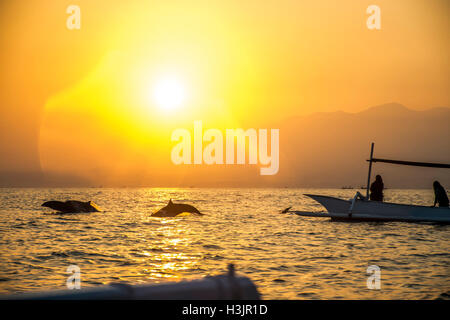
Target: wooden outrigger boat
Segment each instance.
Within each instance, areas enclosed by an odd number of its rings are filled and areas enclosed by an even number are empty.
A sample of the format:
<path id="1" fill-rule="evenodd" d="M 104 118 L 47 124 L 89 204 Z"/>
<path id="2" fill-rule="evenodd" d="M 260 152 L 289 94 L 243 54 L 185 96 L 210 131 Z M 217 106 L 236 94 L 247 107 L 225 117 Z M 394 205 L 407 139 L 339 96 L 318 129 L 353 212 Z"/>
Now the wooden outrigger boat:
<path id="1" fill-rule="evenodd" d="M 404 204 L 382 202 L 369 200 L 369 191 L 372 162 L 380 162 L 401 165 L 441 168 L 450 168 L 450 164 L 429 163 L 373 158 L 373 151 L 374 145 L 372 142 L 369 164 L 369 168 L 366 197 L 357 192 L 353 199 L 347 200 L 322 195 L 304 194 L 318 202 L 326 208 L 328 212 L 327 214 L 315 213 L 308 213 L 297 211 L 289 211 L 302 216 L 329 217 L 333 220 L 374 221 L 392 221 L 425 222 L 450 223 L 450 207 L 434 207 Z"/>
<path id="2" fill-rule="evenodd" d="M 411 205 L 373 201 L 368 201 L 364 199 L 349 200 L 345 200 L 333 197 L 320 195 L 304 194 L 315 200 L 324 206 L 327 210 L 329 214 L 322 216 L 328 216 L 334 220 L 338 220 L 393 221 L 429 222 L 450 223 L 450 208 L 420 206 L 416 205 Z"/>

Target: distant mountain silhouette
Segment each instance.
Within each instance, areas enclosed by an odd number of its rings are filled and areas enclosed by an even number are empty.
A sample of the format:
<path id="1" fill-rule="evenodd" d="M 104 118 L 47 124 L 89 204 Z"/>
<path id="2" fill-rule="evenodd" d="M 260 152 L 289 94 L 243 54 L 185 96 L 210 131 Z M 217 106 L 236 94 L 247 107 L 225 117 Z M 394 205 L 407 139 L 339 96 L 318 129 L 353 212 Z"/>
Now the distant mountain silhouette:
<path id="1" fill-rule="evenodd" d="M 214 187 L 333 187 L 351 186 L 358 187 L 366 184 L 370 143 L 375 142 L 375 157 L 424 162 L 450 163 L 450 108 L 435 108 L 423 111 L 415 111 L 397 103 L 391 103 L 369 108 L 359 113 L 335 112 L 322 112 L 287 119 L 278 123 L 256 124 L 248 124 L 242 129 L 257 128 L 280 129 L 280 157 L 278 174 L 271 176 L 260 176 L 260 165 L 189 165 L 174 166 L 170 160 L 170 144 L 165 147 L 139 163 L 130 160 L 129 165 L 120 175 L 114 175 L 102 161 L 106 159 L 109 164 L 118 162 L 115 153 L 120 145 L 113 140 L 108 144 L 99 145 L 100 150 L 94 150 L 101 156 L 93 156 L 88 152 L 80 152 L 74 147 L 70 157 L 64 143 L 52 146 L 59 157 L 72 161 L 63 172 L 0 172 L 0 186 L 103 186 Z M 446 189 L 450 189 L 450 173 L 448 169 L 440 169 L 397 166 L 388 164 L 374 163 L 373 176 L 380 173 L 387 188 L 426 188 L 431 190 L 433 180 L 439 180 Z M 92 162 L 96 165 L 95 170 L 105 170 L 98 173 L 86 166 Z M 83 139 L 79 144 L 84 145 Z"/>
<path id="2" fill-rule="evenodd" d="M 279 182 L 293 186 L 340 187 L 346 185 L 360 186 L 365 184 L 368 164 L 365 160 L 369 158 L 370 143 L 375 142 L 375 156 L 379 157 L 417 161 L 450 163 L 450 108 L 436 108 L 423 111 L 414 111 L 396 102 L 373 107 L 358 113 L 335 112 L 319 113 L 288 119 L 280 124 L 280 165 Z M 376 163 L 373 174 L 382 174 L 387 187 L 422 187 L 431 188 L 432 179 L 438 179 L 450 188 L 450 172 L 445 169 L 434 169 L 397 166 Z"/>

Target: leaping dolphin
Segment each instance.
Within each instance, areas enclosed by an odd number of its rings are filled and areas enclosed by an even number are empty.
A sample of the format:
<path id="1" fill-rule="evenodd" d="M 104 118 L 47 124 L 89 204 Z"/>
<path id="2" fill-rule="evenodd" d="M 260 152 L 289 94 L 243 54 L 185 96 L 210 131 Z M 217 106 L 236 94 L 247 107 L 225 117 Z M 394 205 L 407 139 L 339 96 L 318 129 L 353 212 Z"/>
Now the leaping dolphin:
<path id="1" fill-rule="evenodd" d="M 167 205 L 151 215 L 151 216 L 156 217 L 173 217 L 177 216 L 177 215 L 185 212 L 192 213 L 199 215 L 203 215 L 203 214 L 199 212 L 196 208 L 190 205 L 186 204 L 174 204 L 171 199 L 170 199 Z"/>
<path id="2" fill-rule="evenodd" d="M 84 202 L 72 200 L 69 200 L 64 202 L 58 201 L 48 201 L 42 204 L 42 206 L 50 208 L 56 210 L 61 213 L 79 213 L 98 212 L 100 211 L 97 205 L 93 201 Z"/>

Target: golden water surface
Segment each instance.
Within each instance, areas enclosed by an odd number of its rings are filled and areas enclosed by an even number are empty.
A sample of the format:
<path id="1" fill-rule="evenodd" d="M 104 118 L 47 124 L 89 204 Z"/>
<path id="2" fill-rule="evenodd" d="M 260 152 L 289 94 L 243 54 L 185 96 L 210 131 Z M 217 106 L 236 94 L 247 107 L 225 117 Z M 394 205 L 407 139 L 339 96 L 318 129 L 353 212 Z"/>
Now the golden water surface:
<path id="1" fill-rule="evenodd" d="M 198 278 L 224 273 L 229 262 L 235 263 L 238 274 L 249 277 L 266 299 L 434 299 L 450 291 L 450 226 L 419 223 L 354 223 L 334 222 L 321 218 L 300 217 L 294 214 L 279 214 L 280 210 L 292 205 L 294 209 L 314 212 L 324 210 L 321 206 L 302 194 L 315 193 L 351 198 L 356 190 L 324 189 L 166 189 L 145 188 L 97 189 L 93 188 L 73 189 L 29 189 L 0 189 L 0 293 L 7 293 L 66 288 L 68 265 L 78 265 L 81 270 L 81 286 L 85 287 L 124 281 L 131 283 L 156 283 Z M 49 209 L 40 206 L 45 200 L 93 200 L 104 210 L 98 213 L 55 215 Z M 165 205 L 171 197 L 175 202 L 192 204 L 206 215 L 171 218 L 154 218 L 149 215 Z M 431 205 L 434 195 L 428 190 L 386 190 L 387 201 Z M 366 271 L 369 264 L 381 267 L 381 290 L 369 290 L 365 284 L 369 275 Z"/>

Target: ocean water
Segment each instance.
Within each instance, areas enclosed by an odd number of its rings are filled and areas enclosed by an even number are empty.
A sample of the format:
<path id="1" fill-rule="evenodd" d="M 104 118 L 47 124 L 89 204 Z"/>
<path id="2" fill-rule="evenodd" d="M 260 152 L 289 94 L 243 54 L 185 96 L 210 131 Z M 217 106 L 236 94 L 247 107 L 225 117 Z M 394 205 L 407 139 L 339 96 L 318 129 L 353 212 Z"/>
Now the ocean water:
<path id="1" fill-rule="evenodd" d="M 67 188 L 47 189 L 13 188 L 0 190 L 0 293 L 12 293 L 66 288 L 67 266 L 75 264 L 81 268 L 81 287 L 94 286 L 122 281 L 135 284 L 177 281 L 224 273 L 229 262 L 235 263 L 237 273 L 253 280 L 264 299 L 435 299 L 450 292 L 450 226 L 420 223 L 386 222 L 356 223 L 334 222 L 323 218 L 301 217 L 294 214 L 279 214 L 280 210 L 292 205 L 293 209 L 312 212 L 323 211 L 321 206 L 302 194 L 315 193 L 347 198 L 351 198 L 356 190 L 324 189 L 177 189 L 133 188 L 101 189 L 90 188 L 76 189 Z M 46 200 L 93 200 L 104 210 L 98 213 L 58 215 L 40 205 Z M 196 206 L 205 215 L 170 218 L 154 218 L 149 215 L 165 205 L 170 198 Z M 386 200 L 392 202 L 431 205 L 433 201 L 432 190 L 390 190 L 385 191 Z M 381 270 L 381 290 L 369 290 L 366 285 L 369 265 L 378 265 Z"/>

